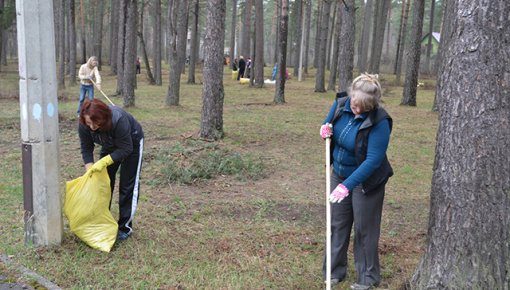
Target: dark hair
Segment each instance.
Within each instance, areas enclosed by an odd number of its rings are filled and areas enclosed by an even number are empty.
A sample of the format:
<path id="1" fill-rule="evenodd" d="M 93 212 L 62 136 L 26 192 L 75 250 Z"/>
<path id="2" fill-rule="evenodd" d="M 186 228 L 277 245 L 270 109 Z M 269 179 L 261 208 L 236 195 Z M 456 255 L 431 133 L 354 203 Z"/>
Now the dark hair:
<path id="1" fill-rule="evenodd" d="M 110 108 L 103 102 L 98 99 L 94 99 L 90 100 L 88 99 L 84 101 L 84 102 L 80 112 L 80 120 L 79 118 L 81 124 L 86 125 L 84 116 L 88 115 L 93 122 L 98 126 L 100 131 L 109 131 L 112 126 L 112 112 Z"/>

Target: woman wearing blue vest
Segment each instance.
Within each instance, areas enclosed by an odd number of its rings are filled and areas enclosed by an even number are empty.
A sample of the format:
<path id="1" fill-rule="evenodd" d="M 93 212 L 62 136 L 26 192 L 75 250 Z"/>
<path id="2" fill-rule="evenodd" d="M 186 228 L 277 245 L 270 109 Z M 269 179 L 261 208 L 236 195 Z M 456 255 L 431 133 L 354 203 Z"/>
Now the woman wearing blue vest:
<path id="1" fill-rule="evenodd" d="M 347 254 L 350 238 L 351 230 L 354 224 L 354 253 L 355 267 L 357 274 L 357 282 L 350 287 L 355 290 L 370 289 L 379 285 L 381 280 L 378 250 L 382 209 L 386 182 L 393 172 L 386 155 L 392 126 L 392 120 L 388 113 L 380 106 L 381 88 L 377 75 L 362 74 L 353 81 L 347 93 L 343 92 L 338 94 L 320 130 L 322 139 L 331 137 L 333 171 L 331 175 L 331 186 L 333 190 L 329 197 L 331 204 L 331 285 L 336 284 L 345 279 L 347 271 Z M 324 277 L 326 267 L 324 259 Z"/>

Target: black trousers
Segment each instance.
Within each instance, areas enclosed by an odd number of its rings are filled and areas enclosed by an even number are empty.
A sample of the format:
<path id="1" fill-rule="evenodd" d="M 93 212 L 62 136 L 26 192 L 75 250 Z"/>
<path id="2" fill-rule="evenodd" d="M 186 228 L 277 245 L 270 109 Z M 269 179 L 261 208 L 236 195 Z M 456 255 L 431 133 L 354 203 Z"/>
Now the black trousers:
<path id="1" fill-rule="evenodd" d="M 354 257 L 355 267 L 357 274 L 357 283 L 364 285 L 379 285 L 381 279 L 380 274 L 380 266 L 378 252 L 378 245 L 380 234 L 380 230 L 382 210 L 385 191 L 385 183 L 375 190 L 367 194 L 362 192 L 361 186 L 357 186 L 341 203 L 331 203 L 331 278 L 343 280 L 346 276 L 348 263 L 347 256 L 352 226 L 354 225 Z M 344 180 L 333 172 L 331 176 L 331 190 L 335 189 L 337 185 Z M 324 262 L 323 269 L 325 278 L 326 260 L 324 257 Z"/>
<path id="2" fill-rule="evenodd" d="M 120 166 L 119 197 L 119 218 L 118 220 L 119 230 L 131 235 L 133 230 L 132 223 L 138 204 L 140 183 L 139 182 L 142 164 L 143 148 L 143 138 L 137 143 L 133 144 L 133 152 L 121 162 L 116 162 L 107 168 L 110 179 L 111 191 L 113 196 L 117 172 Z"/>

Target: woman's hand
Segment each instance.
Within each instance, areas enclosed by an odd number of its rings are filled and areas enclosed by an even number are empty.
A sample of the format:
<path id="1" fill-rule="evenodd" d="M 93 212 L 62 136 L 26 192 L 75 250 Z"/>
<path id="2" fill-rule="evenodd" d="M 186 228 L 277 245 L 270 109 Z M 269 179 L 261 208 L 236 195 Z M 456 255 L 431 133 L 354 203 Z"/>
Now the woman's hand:
<path id="1" fill-rule="evenodd" d="M 320 134 L 323 139 L 329 138 L 333 135 L 332 128 L 332 124 L 328 123 L 322 125 L 320 129 Z"/>
<path id="2" fill-rule="evenodd" d="M 343 199 L 349 195 L 349 191 L 344 185 L 340 183 L 333 191 L 329 196 L 329 201 L 333 203 L 340 203 Z"/>

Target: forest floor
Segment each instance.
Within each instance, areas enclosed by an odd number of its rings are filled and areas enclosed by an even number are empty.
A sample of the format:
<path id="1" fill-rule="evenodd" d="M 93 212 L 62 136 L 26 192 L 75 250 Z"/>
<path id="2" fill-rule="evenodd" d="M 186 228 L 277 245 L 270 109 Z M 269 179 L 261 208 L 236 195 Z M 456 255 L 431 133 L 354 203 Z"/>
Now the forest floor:
<path id="1" fill-rule="evenodd" d="M 317 289 L 323 288 L 322 269 L 325 233 L 325 198 L 324 143 L 318 134 L 319 128 L 334 99 L 335 92 L 314 93 L 315 78 L 310 77 L 301 82 L 291 78 L 286 84 L 284 105 L 273 105 L 274 85 L 267 85 L 261 89 L 250 88 L 231 79 L 229 70 L 225 67 L 224 138 L 216 142 L 206 142 L 196 138 L 200 128 L 202 85 L 186 84 L 187 76 L 182 75 L 180 107 L 165 107 L 168 75 L 163 76 L 164 86 L 148 86 L 143 74 L 139 75 L 135 107 L 127 109 L 142 124 L 145 134 L 145 148 L 140 201 L 134 222 L 134 236 L 115 246 L 110 253 L 103 253 L 87 246 L 71 233 L 64 217 L 64 236 L 61 246 L 34 248 L 23 244 L 23 198 L 20 144 L 20 119 L 17 66 L 12 63 L 0 71 L 0 205 L 0 254 L 8 255 L 13 261 L 39 274 L 63 288 L 142 289 Z M 395 171 L 387 186 L 383 215 L 380 248 L 382 279 L 381 289 L 398 289 L 411 277 L 423 251 L 428 219 L 429 196 L 437 125 L 437 114 L 431 111 L 435 87 L 434 80 L 420 80 L 426 85 L 418 90 L 417 107 L 399 106 L 402 88 L 395 85 L 393 76 L 381 74 L 385 107 L 392 116 L 394 123 L 388 155 Z M 77 131 L 76 110 L 79 88 L 75 86 L 59 91 L 59 108 L 61 192 L 63 197 L 65 182 L 84 174 Z M 122 106 L 123 99 L 114 96 L 116 80 L 107 67 L 102 67 L 103 89 L 117 105 Z M 349 270 L 347 280 L 339 284 L 336 289 L 347 289 L 355 280 L 351 247 L 349 254 Z M 14 280 L 30 285 L 30 279 L 22 276 Z M 115 194 L 111 213 L 117 215 Z M 104 98 L 96 90 L 96 98 Z"/>

